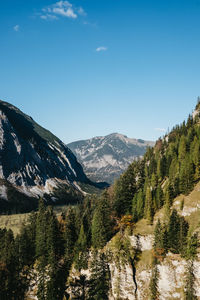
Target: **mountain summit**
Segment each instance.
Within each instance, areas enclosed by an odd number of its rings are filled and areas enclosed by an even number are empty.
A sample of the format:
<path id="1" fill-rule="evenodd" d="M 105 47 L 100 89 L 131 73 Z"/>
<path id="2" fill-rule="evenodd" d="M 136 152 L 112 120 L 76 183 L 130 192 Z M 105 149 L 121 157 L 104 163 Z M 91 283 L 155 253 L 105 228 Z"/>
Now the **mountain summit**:
<path id="1" fill-rule="evenodd" d="M 26 196 L 35 198 L 41 196 L 46 195 L 48 199 L 55 201 L 60 200 L 67 202 L 77 200 L 82 196 L 82 192 L 81 185 L 92 184 L 83 171 L 82 166 L 78 163 L 76 158 L 69 148 L 60 140 L 50 132 L 39 125 L 29 116 L 20 111 L 18 108 L 4 101 L 0 101 L 0 181 L 1 209 L 14 206 L 7 204 L 21 198 L 21 202 L 15 205 L 24 207 L 26 200 L 23 198 Z M 20 197 L 15 194 L 23 193 Z M 29 201 L 28 208 L 31 202 Z"/>
<path id="2" fill-rule="evenodd" d="M 95 137 L 90 139 L 73 142 L 67 145 L 73 152 L 75 154 L 82 165 L 86 173 L 92 180 L 99 181 L 105 181 L 111 183 L 113 182 L 115 178 L 119 177 L 121 173 L 123 173 L 131 162 L 139 157 L 143 156 L 148 146 L 153 146 L 154 142 L 150 141 L 146 141 L 139 139 L 135 139 L 129 138 L 125 135 L 117 133 L 113 133 L 106 136 Z"/>

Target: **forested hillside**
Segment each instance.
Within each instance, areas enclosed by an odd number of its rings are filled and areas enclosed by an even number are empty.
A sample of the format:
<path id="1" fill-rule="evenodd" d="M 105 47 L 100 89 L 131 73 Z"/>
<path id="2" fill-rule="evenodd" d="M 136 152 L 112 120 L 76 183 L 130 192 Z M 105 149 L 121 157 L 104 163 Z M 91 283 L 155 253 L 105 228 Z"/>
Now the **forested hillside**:
<path id="1" fill-rule="evenodd" d="M 31 295 L 43 300 L 68 299 L 156 299 L 176 299 L 178 294 L 179 299 L 198 299 L 199 294 L 198 278 L 195 274 L 194 266 L 198 264 L 199 231 L 200 225 L 198 219 L 195 224 L 183 215 L 184 199 L 180 203 L 180 207 L 176 210 L 174 199 L 177 195 L 188 195 L 200 179 L 200 119 L 199 115 L 200 103 L 199 101 L 193 116 L 189 116 L 187 121 L 176 127 L 162 139 L 158 140 L 154 148 L 148 149 L 143 159 L 133 162 L 113 186 L 103 192 L 101 196 L 87 196 L 82 203 L 76 206 L 70 207 L 57 218 L 50 207 L 46 207 L 44 199 L 40 200 L 39 211 L 32 214 L 27 225 L 23 227 L 20 234 L 14 237 L 11 231 L 4 229 L 0 231 L 0 299 L 22 299 Z M 179 287 L 177 282 L 177 291 L 175 296 L 161 295 L 159 281 L 162 276 L 162 270 L 170 259 L 181 264 L 185 271 L 183 286 Z M 147 294 L 142 294 L 146 282 L 140 286 L 142 273 L 138 270 L 147 258 L 147 253 L 151 256 L 150 265 L 147 276 L 150 280 L 147 290 Z M 143 236 L 139 230 L 136 235 L 136 230 L 142 219 L 147 229 L 153 232 L 151 236 Z M 132 281 L 132 285 L 126 286 L 126 271 Z"/>
<path id="2" fill-rule="evenodd" d="M 198 102 L 193 116 L 189 115 L 188 120 L 180 125 L 175 126 L 170 133 L 163 138 L 158 140 L 154 148 L 149 148 L 145 154 L 143 159 L 132 163 L 127 170 L 116 183 L 114 187 L 114 206 L 118 216 L 128 213 L 132 213 L 135 222 L 144 216 L 152 224 L 154 213 L 164 205 L 167 214 L 174 198 L 181 193 L 185 194 L 189 193 L 200 178 L 200 122 L 199 115 L 200 103 Z"/>

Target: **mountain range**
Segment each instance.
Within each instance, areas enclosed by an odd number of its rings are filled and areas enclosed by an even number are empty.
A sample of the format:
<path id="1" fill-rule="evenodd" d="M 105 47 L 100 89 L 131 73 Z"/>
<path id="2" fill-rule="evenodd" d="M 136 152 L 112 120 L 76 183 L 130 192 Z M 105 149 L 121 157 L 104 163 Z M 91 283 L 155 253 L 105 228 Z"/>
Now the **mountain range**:
<path id="1" fill-rule="evenodd" d="M 143 156 L 147 148 L 148 147 L 152 147 L 155 143 L 152 141 L 145 141 L 141 139 L 137 139 L 129 138 L 125 135 L 117 133 L 113 133 L 106 136 L 95 137 L 90 139 L 73 142 L 67 145 L 72 151 L 76 156 L 78 160 L 82 165 L 85 172 L 90 179 L 96 181 L 105 181 L 109 183 L 113 183 L 127 168 L 133 161 Z"/>
<path id="2" fill-rule="evenodd" d="M 18 108 L 4 101 L 0 101 L 0 195 L 0 212 L 8 212 L 11 210 L 17 212 L 26 211 L 36 207 L 38 197 L 43 196 L 50 202 L 63 203 L 71 203 L 79 201 L 83 197 L 84 191 L 101 186 L 90 181 L 85 174 L 82 167 L 77 161 L 76 157 L 68 147 L 59 139 L 49 131 L 39 125 L 29 116 L 20 111 Z"/>

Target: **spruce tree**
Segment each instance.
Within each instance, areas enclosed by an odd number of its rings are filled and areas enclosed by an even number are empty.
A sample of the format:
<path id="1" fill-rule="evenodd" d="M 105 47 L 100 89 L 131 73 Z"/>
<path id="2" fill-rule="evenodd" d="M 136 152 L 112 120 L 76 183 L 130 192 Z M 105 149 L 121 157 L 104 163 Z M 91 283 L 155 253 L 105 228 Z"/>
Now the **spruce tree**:
<path id="1" fill-rule="evenodd" d="M 180 229 L 179 218 L 176 210 L 174 208 L 173 210 L 170 217 L 169 221 L 168 230 L 168 246 L 170 251 L 174 253 L 179 253 L 179 241 Z"/>
<path id="2" fill-rule="evenodd" d="M 149 290 L 150 288 L 150 299 L 153 300 L 157 300 L 159 299 L 158 282 L 159 278 L 159 274 L 158 270 L 157 263 L 156 259 L 154 259 L 152 265 L 152 273 L 150 283 Z"/>
<path id="3" fill-rule="evenodd" d="M 137 205 L 136 209 L 137 211 L 137 215 L 138 219 L 142 218 L 144 215 L 144 196 L 143 191 L 144 190 L 140 189 L 137 195 Z"/>
<path id="4" fill-rule="evenodd" d="M 188 231 L 187 240 L 187 244 L 185 253 L 186 259 L 190 260 L 194 260 L 196 257 L 197 253 L 197 249 L 199 246 L 198 234 L 196 233 L 192 234 L 190 229 L 190 231 Z"/>
<path id="5" fill-rule="evenodd" d="M 78 237 L 76 231 L 77 231 L 76 226 L 76 217 L 73 208 L 69 208 L 67 212 L 65 220 L 64 233 L 64 237 L 65 255 L 65 259 L 69 264 L 70 265 L 72 261 L 74 253 L 73 248 L 74 250 L 74 246 Z"/>
<path id="6" fill-rule="evenodd" d="M 91 276 L 89 281 L 88 298 L 90 300 L 100 300 L 105 299 L 103 300 L 108 300 L 109 285 L 110 279 L 110 273 L 108 264 L 106 256 L 103 252 L 93 252 L 93 256 L 91 266 Z"/>
<path id="7" fill-rule="evenodd" d="M 75 247 L 76 255 L 75 259 L 76 267 L 76 268 L 80 270 L 83 269 L 87 269 L 88 267 L 88 253 L 87 240 L 87 236 L 86 236 L 83 224 L 82 223 L 78 239 Z"/>
<path id="8" fill-rule="evenodd" d="M 47 287 L 46 283 L 47 271 L 46 271 L 48 252 L 46 245 L 47 233 L 47 225 L 46 227 L 47 221 L 47 217 L 45 204 L 43 199 L 40 199 L 39 204 L 39 210 L 37 215 L 36 224 L 36 255 L 37 263 L 36 268 L 38 275 L 38 281 L 37 296 L 39 300 L 46 300 L 47 292 Z"/>
<path id="9" fill-rule="evenodd" d="M 185 300 L 197 300 L 197 296 L 195 294 L 194 284 L 195 280 L 194 271 L 194 265 L 192 260 L 189 260 L 187 266 L 186 280 L 185 291 Z"/>
<path id="10" fill-rule="evenodd" d="M 154 254 L 157 259 L 161 259 L 164 256 L 165 252 L 165 234 L 162 226 L 159 219 L 155 227 L 154 232 L 154 242 L 153 246 L 154 250 Z"/>
<path id="11" fill-rule="evenodd" d="M 152 193 L 150 187 L 148 187 L 146 191 L 145 204 L 145 210 L 146 218 L 148 222 L 148 224 L 152 224 L 154 212 L 153 213 L 153 208 Z"/>
<path id="12" fill-rule="evenodd" d="M 110 213 L 110 209 L 109 202 L 108 204 L 109 198 L 107 192 L 104 192 L 97 203 L 97 207 L 96 207 L 92 221 L 92 246 L 95 248 L 100 248 L 104 247 L 107 241 L 111 238 L 112 234 L 112 222 Z"/>
<path id="13" fill-rule="evenodd" d="M 136 191 L 136 182 L 135 169 L 135 164 L 131 164 L 125 173 L 121 175 L 114 185 L 114 206 L 117 216 L 119 217 L 124 214 L 129 213 L 131 213 L 132 200 L 133 196 Z"/>
<path id="14" fill-rule="evenodd" d="M 84 300 L 88 299 L 87 291 L 88 289 L 88 281 L 85 275 L 81 274 L 80 276 L 75 278 L 75 279 L 70 281 L 68 287 L 71 291 L 70 294 L 70 299 L 77 300 Z M 69 299 L 68 297 L 67 299 Z"/>

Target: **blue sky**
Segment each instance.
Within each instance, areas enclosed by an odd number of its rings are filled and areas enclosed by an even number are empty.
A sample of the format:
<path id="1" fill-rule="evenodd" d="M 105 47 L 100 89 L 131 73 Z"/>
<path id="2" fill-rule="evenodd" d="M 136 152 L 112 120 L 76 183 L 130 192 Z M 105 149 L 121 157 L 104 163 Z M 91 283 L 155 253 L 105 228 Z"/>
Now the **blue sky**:
<path id="1" fill-rule="evenodd" d="M 164 131 L 176 124 L 182 122 L 193 109 L 200 91 L 200 1 L 196 0 L 78 0 L 61 1 L 38 0 L 0 0 L 0 99 L 10 102 L 31 116 L 40 124 L 50 130 L 65 142 L 118 132 L 134 137 L 153 140 L 163 135 Z"/>

